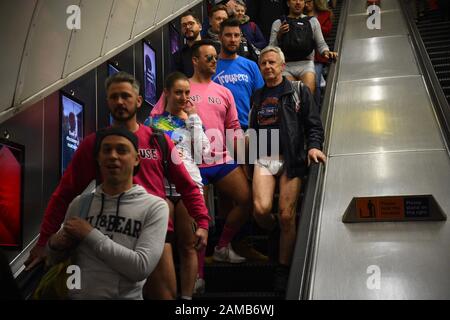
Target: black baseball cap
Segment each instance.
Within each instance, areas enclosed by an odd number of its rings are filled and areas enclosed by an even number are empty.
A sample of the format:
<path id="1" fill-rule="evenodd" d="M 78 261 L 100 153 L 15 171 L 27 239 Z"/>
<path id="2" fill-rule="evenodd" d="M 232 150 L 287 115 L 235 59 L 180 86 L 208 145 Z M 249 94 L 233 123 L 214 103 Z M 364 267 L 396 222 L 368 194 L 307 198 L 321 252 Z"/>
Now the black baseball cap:
<path id="1" fill-rule="evenodd" d="M 96 139 L 94 153 L 94 155 L 96 158 L 100 150 L 101 144 L 104 138 L 112 135 L 121 136 L 129 140 L 132 144 L 138 153 L 138 139 L 135 134 L 130 131 L 127 128 L 120 126 L 117 127 L 110 127 L 103 129 L 98 130 L 96 134 Z M 137 174 L 140 164 L 134 168 L 133 175 Z"/>

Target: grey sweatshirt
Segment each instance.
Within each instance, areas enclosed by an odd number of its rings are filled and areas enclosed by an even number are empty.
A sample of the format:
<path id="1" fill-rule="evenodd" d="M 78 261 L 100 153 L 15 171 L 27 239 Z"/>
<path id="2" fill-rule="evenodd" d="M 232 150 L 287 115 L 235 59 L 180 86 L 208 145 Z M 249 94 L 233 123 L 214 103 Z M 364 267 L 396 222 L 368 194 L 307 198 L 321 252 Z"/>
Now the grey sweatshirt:
<path id="1" fill-rule="evenodd" d="M 138 185 L 133 185 L 133 187 L 120 195 L 110 196 L 103 193 L 101 186 L 97 188 L 86 220 L 91 224 L 94 228 L 82 242 L 76 247 L 74 254 L 74 263 L 80 267 L 81 275 L 81 289 L 75 289 L 69 290 L 69 299 L 142 299 L 142 288 L 146 279 L 155 268 L 162 254 L 168 223 L 168 207 L 166 202 L 161 198 L 148 194 L 144 188 Z M 80 198 L 79 196 L 70 203 L 66 217 L 79 216 Z"/>
<path id="2" fill-rule="evenodd" d="M 322 55 L 324 51 L 329 50 L 329 48 L 324 39 L 321 29 L 320 23 L 316 17 L 312 17 L 309 21 L 311 25 L 313 33 L 313 38 L 316 44 L 316 48 Z M 269 45 L 274 46 L 278 46 L 278 42 L 277 35 L 281 25 L 281 20 L 279 19 L 274 21 L 272 25 L 270 38 Z M 314 60 L 314 56 L 315 52 L 313 50 L 312 53 L 307 56 L 306 60 Z M 301 17 L 303 18 L 307 16 L 302 14 Z"/>

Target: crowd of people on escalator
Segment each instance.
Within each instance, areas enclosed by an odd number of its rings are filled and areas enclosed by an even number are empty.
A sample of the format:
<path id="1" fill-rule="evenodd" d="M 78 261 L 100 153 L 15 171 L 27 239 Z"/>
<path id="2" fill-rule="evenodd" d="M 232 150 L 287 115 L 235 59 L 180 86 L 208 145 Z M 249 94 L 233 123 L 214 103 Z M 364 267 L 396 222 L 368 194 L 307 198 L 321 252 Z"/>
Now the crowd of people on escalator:
<path id="1" fill-rule="evenodd" d="M 55 265 L 69 256 L 82 272 L 81 285 L 68 291 L 68 299 L 190 299 L 207 288 L 204 273 L 205 264 L 211 259 L 218 262 L 236 264 L 248 261 L 268 261 L 267 256 L 259 252 L 246 241 L 245 226 L 250 219 L 269 233 L 279 232 L 279 251 L 273 289 L 282 292 L 286 289 L 296 236 L 297 206 L 302 184 L 312 163 L 326 163 L 326 156 L 323 151 L 324 132 L 320 116 L 321 90 L 326 84 L 326 68 L 339 57 L 325 41 L 333 26 L 332 9 L 337 1 L 315 0 L 231 0 L 227 1 L 208 1 L 208 17 L 204 22 L 190 10 L 181 15 L 180 24 L 184 45 L 173 55 L 173 72 L 166 76 L 162 95 L 144 123 L 137 121 L 137 112 L 143 102 L 140 85 L 134 76 L 121 71 L 109 77 L 105 82 L 107 106 L 114 121 L 112 126 L 98 131 L 86 137 L 80 144 L 51 198 L 44 213 L 39 239 L 25 264 L 29 270 L 44 260 Z M 212 214 L 207 205 L 212 185 L 220 200 L 214 214 L 223 215 L 225 223 L 211 257 L 205 257 Z M 97 181 L 94 193 L 81 194 L 92 181 Z M 273 211 L 275 190 L 279 192 L 277 213 Z M 174 254 L 178 254 L 179 268 L 174 263 Z"/>

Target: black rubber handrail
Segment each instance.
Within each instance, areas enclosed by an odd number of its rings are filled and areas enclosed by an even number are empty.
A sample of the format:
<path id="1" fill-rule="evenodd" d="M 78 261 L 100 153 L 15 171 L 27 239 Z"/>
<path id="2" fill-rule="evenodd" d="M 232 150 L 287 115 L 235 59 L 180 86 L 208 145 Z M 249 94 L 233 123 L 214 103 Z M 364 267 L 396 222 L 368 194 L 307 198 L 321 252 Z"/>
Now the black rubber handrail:
<path id="1" fill-rule="evenodd" d="M 23 298 L 27 300 L 31 299 L 32 295 L 38 284 L 40 280 L 46 272 L 44 263 L 40 263 L 30 271 L 26 271 L 24 270 L 17 276 L 16 281 Z"/>
<path id="2" fill-rule="evenodd" d="M 301 207 L 300 216 L 297 228 L 297 237 L 290 271 L 289 280 L 286 293 L 286 299 L 291 300 L 308 299 L 311 276 L 313 255 L 315 250 L 314 245 L 317 229 L 324 174 L 324 169 L 323 165 L 313 164 L 310 168 L 306 187 Z M 324 149 L 326 154 L 328 148 L 330 131 L 331 127 L 331 118 L 333 110 L 336 87 L 339 68 L 339 57 L 336 63 L 331 64 L 329 73 L 327 79 L 327 84 L 322 105 L 321 115 L 326 136 Z M 339 23 L 337 28 L 336 39 L 334 45 L 334 50 L 341 54 L 343 37 L 348 9 L 348 1 L 343 0 L 342 2 Z"/>
<path id="3" fill-rule="evenodd" d="M 424 78 L 427 89 L 429 91 L 433 106 L 435 110 L 443 132 L 444 137 L 448 147 L 450 144 L 450 108 L 438 78 L 435 72 L 424 43 L 421 37 L 418 29 L 414 21 L 414 19 L 404 0 L 399 1 L 409 29 L 411 41 L 415 50 L 415 55 Z"/>

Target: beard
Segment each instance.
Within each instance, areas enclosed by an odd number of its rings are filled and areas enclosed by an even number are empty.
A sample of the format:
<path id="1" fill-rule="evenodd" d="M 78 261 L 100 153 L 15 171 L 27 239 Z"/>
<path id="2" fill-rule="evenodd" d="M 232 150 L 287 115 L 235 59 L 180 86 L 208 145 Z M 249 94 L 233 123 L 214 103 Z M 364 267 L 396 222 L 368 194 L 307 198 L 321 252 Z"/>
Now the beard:
<path id="1" fill-rule="evenodd" d="M 236 48 L 237 49 L 231 50 L 229 49 L 225 46 L 222 47 L 225 54 L 230 55 L 232 55 L 238 52 L 239 51 L 239 47 L 241 46 L 237 45 Z"/>
<path id="2" fill-rule="evenodd" d="M 134 109 L 129 112 L 128 116 L 124 115 L 119 115 L 115 112 L 111 112 L 111 115 L 113 119 L 117 122 L 126 122 L 132 119 L 137 113 L 137 104 Z"/>
<path id="3" fill-rule="evenodd" d="M 184 36 L 187 41 L 195 41 L 193 40 L 197 39 L 198 36 L 200 32 L 193 32 L 193 36 L 189 36 L 185 35 Z"/>

